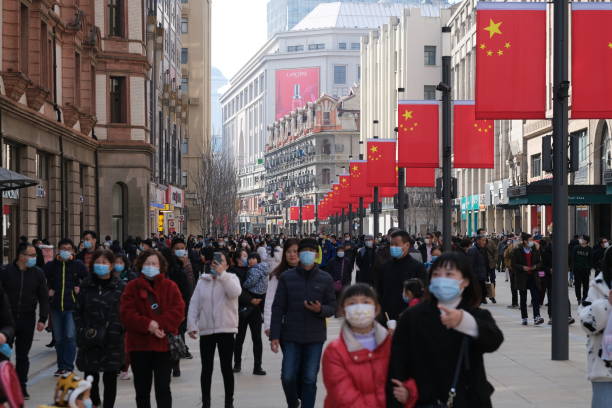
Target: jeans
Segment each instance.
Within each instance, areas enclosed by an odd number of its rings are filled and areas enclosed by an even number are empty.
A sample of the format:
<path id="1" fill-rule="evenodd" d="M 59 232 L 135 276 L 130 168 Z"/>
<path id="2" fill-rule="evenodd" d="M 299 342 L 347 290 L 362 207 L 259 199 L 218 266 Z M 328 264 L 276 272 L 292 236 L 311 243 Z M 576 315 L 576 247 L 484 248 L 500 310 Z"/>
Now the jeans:
<path id="1" fill-rule="evenodd" d="M 520 303 L 521 317 L 524 319 L 528 318 L 527 307 L 527 290 L 530 292 L 534 318 L 540 317 L 539 302 L 540 297 L 539 292 L 537 288 L 535 277 L 532 273 L 527 278 L 527 289 L 525 290 L 519 290 L 520 298 Z"/>
<path id="2" fill-rule="evenodd" d="M 612 382 L 592 382 L 592 389 L 593 391 L 591 408 L 608 408 L 610 405 L 610 401 L 612 401 Z"/>
<path id="3" fill-rule="evenodd" d="M 236 365 L 240 365 L 243 345 L 245 339 L 247 327 L 250 328 L 252 343 L 253 341 L 254 368 L 261 368 L 262 362 L 262 356 L 263 348 L 261 335 L 262 321 L 261 317 L 259 314 L 259 309 L 255 309 L 246 319 L 239 320 L 238 332 L 234 346 L 234 362 Z"/>
<path id="4" fill-rule="evenodd" d="M 586 298 L 588 294 L 590 275 L 590 270 L 575 270 L 574 273 L 575 276 L 574 281 L 574 285 L 576 297 L 579 304 L 581 304 Z"/>
<path id="5" fill-rule="evenodd" d="M 291 342 L 285 342 L 281 341 L 281 347 L 283 352 L 283 356 L 281 374 L 281 379 L 283 388 L 289 408 L 294 408 L 298 406 L 298 389 L 301 393 L 301 408 L 314 408 L 316 399 L 317 381 L 323 345 L 323 343 L 309 343 L 303 344 Z"/>
<path id="6" fill-rule="evenodd" d="M 27 382 L 30 363 L 29 360 L 29 353 L 32 345 L 36 323 L 36 318 L 34 314 L 25 316 L 21 314 L 15 322 L 15 328 L 14 345 L 13 343 L 16 357 L 16 371 L 22 388 L 25 392 Z"/>
<path id="7" fill-rule="evenodd" d="M 66 311 L 52 310 L 52 328 L 55 341 L 55 346 L 57 354 L 57 364 L 59 370 L 74 371 L 74 363 L 76 355 L 75 323 L 74 322 L 73 311 Z"/>
<path id="8" fill-rule="evenodd" d="M 234 350 L 234 333 L 218 333 L 200 337 L 200 349 L 202 366 L 202 370 L 200 379 L 203 405 L 205 407 L 210 407 L 211 397 L 211 384 L 213 371 L 215 348 L 218 347 L 221 370 L 223 378 L 225 395 L 225 402 L 227 406 L 233 402 L 234 388 L 234 376 L 232 368 L 232 358 Z"/>
<path id="9" fill-rule="evenodd" d="M 157 408 L 172 408 L 172 398 L 170 385 L 173 362 L 171 361 L 169 352 L 139 351 L 131 351 L 130 356 L 133 375 L 133 379 L 136 396 L 136 404 L 137 408 L 151 408 L 150 393 L 153 380 L 154 378 L 155 395 Z"/>
<path id="10" fill-rule="evenodd" d="M 104 372 L 102 376 L 104 384 L 104 394 L 103 405 L 101 402 L 99 388 L 100 374 L 98 373 L 89 372 L 84 374 L 86 379 L 90 374 L 93 378 L 93 382 L 91 390 L 91 399 L 94 406 L 106 408 L 113 408 L 115 404 L 117 389 L 117 372 Z"/>

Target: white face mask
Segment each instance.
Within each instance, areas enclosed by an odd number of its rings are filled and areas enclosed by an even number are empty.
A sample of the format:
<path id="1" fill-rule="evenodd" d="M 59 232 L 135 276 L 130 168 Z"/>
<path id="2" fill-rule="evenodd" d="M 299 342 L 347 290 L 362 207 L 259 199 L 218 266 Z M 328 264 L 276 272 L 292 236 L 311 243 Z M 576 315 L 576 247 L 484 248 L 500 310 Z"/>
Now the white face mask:
<path id="1" fill-rule="evenodd" d="M 425 245 L 426 244 L 427 245 L 431 244 L 431 239 L 427 238 L 424 240 Z"/>
<path id="2" fill-rule="evenodd" d="M 360 304 L 355 304 L 345 307 L 345 313 L 346 319 L 350 326 L 359 329 L 364 329 L 369 327 L 373 324 L 375 317 L 375 306 L 371 304 L 367 304 L 359 303 Z"/>
<path id="3" fill-rule="evenodd" d="M 604 242 L 603 245 L 604 248 L 608 248 L 610 244 L 608 243 L 610 242 Z"/>

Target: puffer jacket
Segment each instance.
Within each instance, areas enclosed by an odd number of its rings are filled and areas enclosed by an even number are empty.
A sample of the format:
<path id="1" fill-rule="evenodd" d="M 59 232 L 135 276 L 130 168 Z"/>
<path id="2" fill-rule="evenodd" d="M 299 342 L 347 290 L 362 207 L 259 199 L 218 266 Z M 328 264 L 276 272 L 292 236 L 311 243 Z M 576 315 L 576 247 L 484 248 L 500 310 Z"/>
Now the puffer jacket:
<path id="1" fill-rule="evenodd" d="M 76 337 L 79 348 L 76 363 L 80 371 L 87 372 L 109 372 L 121 370 L 124 360 L 124 331 L 120 321 L 119 308 L 121 296 L 126 284 L 117 277 L 112 277 L 108 280 L 103 280 L 91 275 L 82 282 L 81 289 L 77 298 L 77 309 L 75 315 Z M 87 342 L 85 332 L 91 328 L 105 333 L 103 348 Z"/>
<path id="2" fill-rule="evenodd" d="M 609 302 L 608 296 L 611 289 L 605 281 L 603 277 L 603 273 L 599 273 L 591 282 L 587 298 L 578 312 L 581 322 L 581 326 L 587 334 L 587 357 L 588 379 L 593 382 L 612 382 L 612 364 L 606 362 L 600 357 L 602 353 L 602 348 L 603 334 L 606 327 L 612 306 Z"/>
<path id="3" fill-rule="evenodd" d="M 246 277 L 243 283 L 243 287 L 252 293 L 259 295 L 263 295 L 267 292 L 268 277 L 268 273 L 269 267 L 267 263 L 263 262 L 257 264 L 249 269 L 246 275 Z"/>
<path id="4" fill-rule="evenodd" d="M 43 270 L 46 276 L 48 288 L 53 289 L 55 293 L 51 301 L 50 306 L 53 310 L 66 311 L 74 310 L 76 306 L 76 295 L 74 288 L 79 286 L 88 274 L 87 269 L 83 263 L 79 260 L 71 260 L 66 262 L 59 259 L 55 259 L 44 266 Z"/>
<path id="5" fill-rule="evenodd" d="M 202 336 L 220 333 L 238 333 L 238 299 L 242 291 L 239 278 L 234 274 L 226 271 L 215 279 L 212 275 L 206 274 L 202 275 L 199 280 L 191 299 L 188 312 L 187 323 L 187 327 L 189 332 L 197 331 Z"/>
<path id="6" fill-rule="evenodd" d="M 377 347 L 372 352 L 364 348 L 355 338 L 349 327 L 344 323 L 342 327 L 340 337 L 329 344 L 324 351 L 322 361 L 322 369 L 323 379 L 327 392 L 324 408 L 386 408 L 386 401 L 385 388 L 391 351 L 391 337 L 383 326 L 375 321 L 375 335 Z"/>

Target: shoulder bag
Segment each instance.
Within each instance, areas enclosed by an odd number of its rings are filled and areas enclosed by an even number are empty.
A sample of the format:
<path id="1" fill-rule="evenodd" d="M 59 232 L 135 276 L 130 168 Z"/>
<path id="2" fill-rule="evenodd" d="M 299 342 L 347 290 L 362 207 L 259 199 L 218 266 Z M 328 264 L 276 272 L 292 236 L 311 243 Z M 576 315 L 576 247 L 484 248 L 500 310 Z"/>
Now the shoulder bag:
<path id="1" fill-rule="evenodd" d="M 170 357 L 171 361 L 178 361 L 181 359 L 185 358 L 188 354 L 187 348 L 184 341 L 180 335 L 175 335 L 168 332 L 167 337 L 169 348 Z M 154 313 L 160 315 L 161 313 L 160 306 L 155 300 L 152 293 L 149 291 L 147 291 L 147 295 L 152 309 Z"/>

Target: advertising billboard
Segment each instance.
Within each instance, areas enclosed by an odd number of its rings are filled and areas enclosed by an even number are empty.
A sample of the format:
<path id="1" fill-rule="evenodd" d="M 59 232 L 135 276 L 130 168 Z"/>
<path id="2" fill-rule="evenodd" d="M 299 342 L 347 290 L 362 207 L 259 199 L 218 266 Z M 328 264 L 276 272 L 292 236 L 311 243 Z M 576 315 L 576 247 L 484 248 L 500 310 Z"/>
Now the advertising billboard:
<path id="1" fill-rule="evenodd" d="M 275 71 L 276 94 L 275 104 L 276 110 L 276 119 L 280 118 L 291 111 L 306 105 L 306 103 L 315 101 L 319 96 L 320 69 L 317 67 L 309 68 L 285 69 Z"/>

